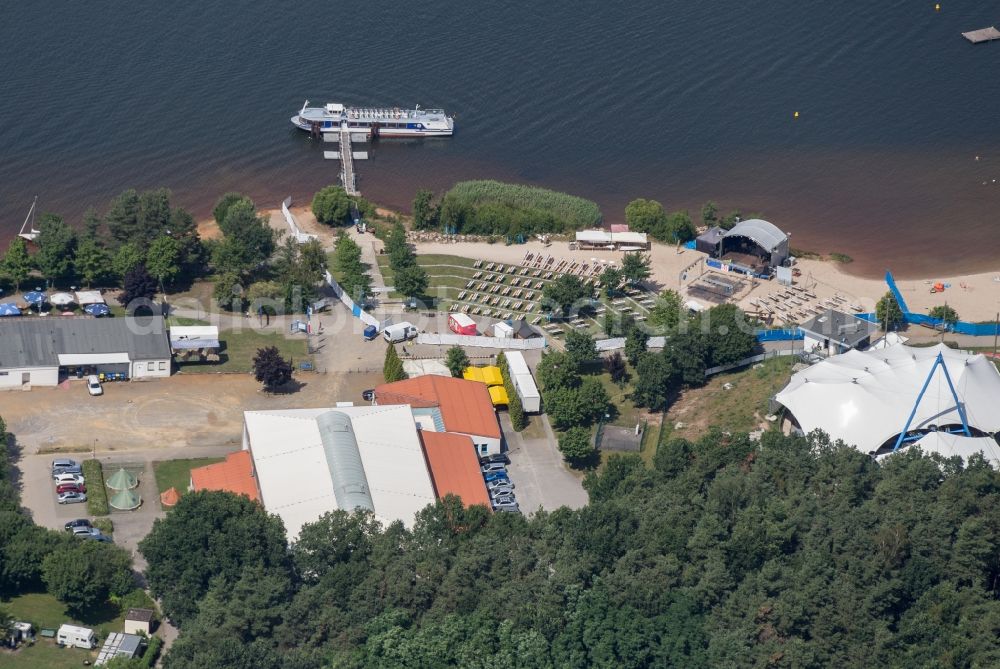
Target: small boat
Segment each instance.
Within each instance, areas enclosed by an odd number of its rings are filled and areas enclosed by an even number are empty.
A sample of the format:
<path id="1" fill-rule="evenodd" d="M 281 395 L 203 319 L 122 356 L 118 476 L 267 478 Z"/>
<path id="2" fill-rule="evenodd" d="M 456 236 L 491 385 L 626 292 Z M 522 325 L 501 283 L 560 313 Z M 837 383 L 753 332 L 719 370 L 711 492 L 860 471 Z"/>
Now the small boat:
<path id="1" fill-rule="evenodd" d="M 392 137 L 451 136 L 454 132 L 454 117 L 439 109 L 421 109 L 419 105 L 412 109 L 390 108 L 367 108 L 351 107 L 338 103 L 329 103 L 322 107 L 309 107 L 308 99 L 296 116 L 291 117 L 292 124 L 303 130 L 311 132 L 336 132 L 344 128 L 354 132 L 383 137 Z"/>
<path id="2" fill-rule="evenodd" d="M 34 219 L 37 202 L 37 197 L 36 195 L 26 218 L 19 231 L 18 236 L 30 242 L 34 242 L 40 233 L 40 231 L 34 228 Z M 26 228 L 29 230 L 26 232 Z"/>

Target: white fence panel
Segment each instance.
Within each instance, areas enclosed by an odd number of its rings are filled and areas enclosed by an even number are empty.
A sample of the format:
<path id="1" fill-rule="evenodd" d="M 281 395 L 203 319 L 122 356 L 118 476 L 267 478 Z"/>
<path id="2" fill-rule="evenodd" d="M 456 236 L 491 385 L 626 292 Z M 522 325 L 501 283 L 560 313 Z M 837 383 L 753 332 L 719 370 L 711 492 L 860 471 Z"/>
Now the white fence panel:
<path id="1" fill-rule="evenodd" d="M 547 345 L 544 338 L 523 339 L 505 338 L 451 334 L 422 333 L 417 336 L 416 342 L 422 344 L 449 345 L 456 345 L 474 347 L 482 347 L 521 350 L 543 349 Z"/>
<path id="2" fill-rule="evenodd" d="M 354 316 L 360 319 L 367 325 L 374 325 L 381 330 L 382 326 L 379 320 L 361 309 L 343 290 L 333 278 L 329 271 L 325 271 L 325 279 L 328 284 L 333 290 L 338 299 L 343 303 Z"/>
<path id="3" fill-rule="evenodd" d="M 282 212 L 293 237 L 296 239 L 297 243 L 302 244 L 318 238 L 315 235 L 303 233 L 299 227 L 294 217 L 290 211 L 289 206 L 293 200 L 289 195 L 282 203 Z"/>

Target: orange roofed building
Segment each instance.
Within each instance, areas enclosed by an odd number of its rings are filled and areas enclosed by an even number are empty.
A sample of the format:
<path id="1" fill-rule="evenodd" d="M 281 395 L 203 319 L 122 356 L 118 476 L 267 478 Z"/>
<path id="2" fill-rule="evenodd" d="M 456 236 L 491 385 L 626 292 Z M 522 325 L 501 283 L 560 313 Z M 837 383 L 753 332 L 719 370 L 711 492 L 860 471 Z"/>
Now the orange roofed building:
<path id="1" fill-rule="evenodd" d="M 225 461 L 197 468 L 192 468 L 190 486 L 192 491 L 208 490 L 223 491 L 244 495 L 252 500 L 260 502 L 260 496 L 254 469 L 254 463 L 250 452 L 244 450 L 227 455 Z"/>
<path id="2" fill-rule="evenodd" d="M 440 500 L 450 493 L 460 497 L 466 507 L 478 504 L 491 508 L 490 500 L 475 452 L 471 447 L 472 443 L 468 436 L 452 433 L 421 430 L 420 434 L 437 496 Z"/>
<path id="3" fill-rule="evenodd" d="M 433 375 L 427 375 L 401 381 L 379 385 L 375 389 L 376 402 L 381 405 L 410 404 L 423 432 L 450 432 L 468 436 L 471 440 L 477 455 L 497 454 L 501 453 L 501 433 L 492 400 L 485 384 L 479 382 L 456 378 Z"/>

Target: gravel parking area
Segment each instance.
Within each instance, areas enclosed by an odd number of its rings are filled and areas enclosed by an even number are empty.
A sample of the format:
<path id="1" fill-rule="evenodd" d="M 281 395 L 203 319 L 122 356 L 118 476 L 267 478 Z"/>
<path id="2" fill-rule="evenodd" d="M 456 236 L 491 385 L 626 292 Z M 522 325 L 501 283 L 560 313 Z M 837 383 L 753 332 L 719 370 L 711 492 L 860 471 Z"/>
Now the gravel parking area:
<path id="1" fill-rule="evenodd" d="M 555 437 L 545 418 L 542 418 L 547 438 L 526 438 L 514 431 L 506 412 L 500 412 L 501 426 L 507 441 L 510 463 L 508 470 L 511 481 L 515 484 L 515 492 L 521 511 L 526 514 L 542 509 L 551 511 L 564 506 L 575 509 L 585 506 L 588 502 L 588 496 L 582 485 L 582 479 L 567 468 L 557 447 Z"/>

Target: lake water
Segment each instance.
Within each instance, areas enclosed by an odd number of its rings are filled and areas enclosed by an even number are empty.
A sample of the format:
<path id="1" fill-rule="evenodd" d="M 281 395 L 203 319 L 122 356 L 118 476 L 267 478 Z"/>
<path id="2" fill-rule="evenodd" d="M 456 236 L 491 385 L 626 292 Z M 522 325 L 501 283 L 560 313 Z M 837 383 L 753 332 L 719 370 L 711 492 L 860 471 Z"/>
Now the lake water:
<path id="1" fill-rule="evenodd" d="M 443 190 L 459 179 L 489 177 L 543 185 L 595 199 L 609 222 L 621 221 L 625 203 L 636 197 L 656 198 L 669 208 L 698 210 L 706 199 L 761 214 L 791 234 L 793 247 L 846 253 L 856 258 L 851 271 L 876 275 L 889 266 L 902 277 L 995 266 L 1000 240 L 995 233 L 1000 194 L 1000 77 L 1000 43 L 971 46 L 958 33 L 991 25 L 1000 18 L 981 8 L 898 0 L 854 4 L 776 0 L 770 2 L 634 0 L 630 3 L 554 0 L 542 3 L 470 3 L 442 0 L 403 5 L 385 0 L 303 4 L 203 0 L 198 3 L 55 2 L 4 4 L 0 16 L 0 240 L 15 234 L 35 194 L 41 206 L 77 222 L 88 206 L 102 207 L 123 188 L 171 187 L 177 201 L 202 216 L 227 189 L 247 192 L 268 208 L 290 194 L 300 203 L 337 178 L 337 162 L 322 160 L 323 147 L 287 122 L 304 101 L 394 106 L 440 106 L 457 115 L 457 134 L 451 139 L 379 143 L 372 160 L 358 163 L 359 187 L 369 199 L 405 209 L 419 187 Z"/>

